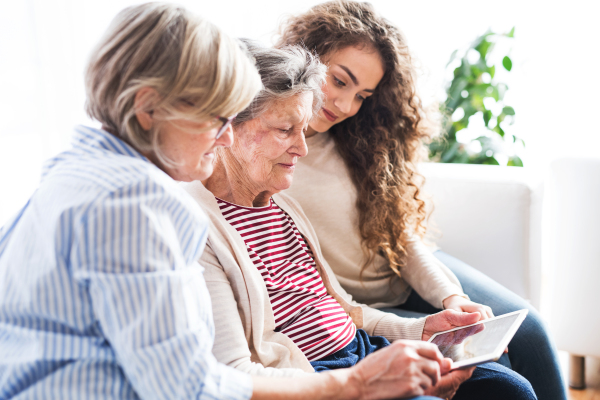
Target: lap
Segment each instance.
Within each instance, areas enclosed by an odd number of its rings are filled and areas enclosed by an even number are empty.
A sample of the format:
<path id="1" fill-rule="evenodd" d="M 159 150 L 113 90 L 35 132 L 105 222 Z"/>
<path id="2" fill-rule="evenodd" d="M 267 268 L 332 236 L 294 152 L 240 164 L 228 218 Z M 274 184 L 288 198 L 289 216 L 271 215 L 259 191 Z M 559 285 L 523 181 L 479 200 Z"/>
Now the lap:
<path id="1" fill-rule="evenodd" d="M 369 336 L 363 329 L 358 329 L 354 339 L 347 346 L 328 356 L 312 362 L 311 363 L 316 372 L 320 372 L 343 368 L 349 368 L 353 366 L 370 354 L 380 349 L 389 345 L 390 343 L 386 338 L 378 336 Z"/>
<path id="2" fill-rule="evenodd" d="M 511 399 L 512 400 L 533 400 L 537 398 L 533 389 L 529 381 L 517 373 L 497 363 L 487 363 L 477 367 L 473 373 L 472 377 L 460 386 L 454 398 L 456 400 L 470 400 L 474 399 L 499 400 Z"/>

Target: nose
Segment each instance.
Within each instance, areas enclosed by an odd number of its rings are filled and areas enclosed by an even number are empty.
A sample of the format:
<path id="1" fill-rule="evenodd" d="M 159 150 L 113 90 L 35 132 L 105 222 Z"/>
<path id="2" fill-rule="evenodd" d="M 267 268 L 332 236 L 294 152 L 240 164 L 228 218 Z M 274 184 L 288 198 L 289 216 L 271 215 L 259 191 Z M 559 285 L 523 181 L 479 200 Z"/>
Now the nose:
<path id="1" fill-rule="evenodd" d="M 299 137 L 295 144 L 293 148 L 293 153 L 300 157 L 305 157 L 308 153 L 308 148 L 305 140 L 305 136 L 304 133 L 300 133 Z"/>
<path id="2" fill-rule="evenodd" d="M 346 95 L 340 95 L 334 100 L 334 104 L 342 113 L 346 114 L 350 113 L 352 105 L 352 96 Z"/>
<path id="3" fill-rule="evenodd" d="M 232 125 L 229 125 L 223 134 L 217 139 L 215 144 L 216 146 L 229 147 L 233 144 L 234 140 L 234 137 Z"/>

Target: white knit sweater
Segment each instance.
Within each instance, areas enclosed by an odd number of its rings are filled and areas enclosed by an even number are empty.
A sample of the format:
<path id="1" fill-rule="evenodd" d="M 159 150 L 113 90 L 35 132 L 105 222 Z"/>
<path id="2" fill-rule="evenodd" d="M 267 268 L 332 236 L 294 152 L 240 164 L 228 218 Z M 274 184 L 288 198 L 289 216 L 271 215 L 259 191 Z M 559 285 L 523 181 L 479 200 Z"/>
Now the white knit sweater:
<path id="1" fill-rule="evenodd" d="M 358 229 L 357 192 L 345 163 L 337 151 L 333 139 L 326 131 L 307 138 L 308 155 L 300 159 L 295 169 L 292 187 L 284 192 L 299 203 L 314 227 L 324 256 L 342 286 L 357 301 L 378 308 L 398 305 L 404 303 L 413 287 L 420 296 L 434 306 L 441 309 L 443 300 L 454 294 L 465 296 L 458 280 L 452 272 L 436 258 L 426 246 L 417 238 L 408 244 L 408 265 L 400 271 L 403 278 L 398 277 L 388 266 L 386 259 L 378 254 L 374 254 L 374 261 L 360 274 L 365 257 L 361 247 L 360 233 Z"/>
<path id="2" fill-rule="evenodd" d="M 275 332 L 275 321 L 266 286 L 261 276 L 248 255 L 244 241 L 237 231 L 223 217 L 214 196 L 199 181 L 181 184 L 203 208 L 210 219 L 210 232 L 205 250 L 199 262 L 205 268 L 204 275 L 211 297 L 215 327 L 215 340 L 212 352 L 220 362 L 254 375 L 291 376 L 314 371 L 307 359 L 291 339 L 281 333 Z M 356 303 L 341 287 L 323 256 L 315 233 L 305 214 L 294 200 L 283 194 L 277 194 L 272 198 L 293 220 L 313 252 L 318 271 L 329 294 L 333 296 L 351 317 L 358 328 L 362 328 L 370 334 L 384 336 L 390 340 L 401 339 L 420 340 L 426 319 L 405 319 Z"/>

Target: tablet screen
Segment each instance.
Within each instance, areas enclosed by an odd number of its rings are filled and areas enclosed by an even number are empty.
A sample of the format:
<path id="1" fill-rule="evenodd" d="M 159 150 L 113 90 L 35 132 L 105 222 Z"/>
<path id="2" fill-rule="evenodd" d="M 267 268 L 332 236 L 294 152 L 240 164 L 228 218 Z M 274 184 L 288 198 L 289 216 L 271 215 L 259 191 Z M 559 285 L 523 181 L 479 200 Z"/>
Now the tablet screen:
<path id="1" fill-rule="evenodd" d="M 434 337 L 431 342 L 436 344 L 444 357 L 451 358 L 454 362 L 463 361 L 479 357 L 490 355 L 496 350 L 497 351 L 501 342 L 516 321 L 520 318 L 520 314 L 516 313 L 502 318 L 493 319 L 479 324 L 440 334 Z"/>

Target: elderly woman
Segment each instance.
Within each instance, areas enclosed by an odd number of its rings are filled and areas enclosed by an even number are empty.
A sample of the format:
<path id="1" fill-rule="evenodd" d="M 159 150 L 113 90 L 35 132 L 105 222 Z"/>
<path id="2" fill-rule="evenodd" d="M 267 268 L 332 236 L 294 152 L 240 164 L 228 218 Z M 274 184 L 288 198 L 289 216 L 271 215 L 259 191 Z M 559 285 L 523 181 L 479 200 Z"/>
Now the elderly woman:
<path id="1" fill-rule="evenodd" d="M 185 184 L 185 188 L 207 211 L 212 227 L 201 261 L 212 301 L 216 335 L 213 351 L 219 361 L 255 375 L 278 376 L 303 376 L 307 373 L 351 367 L 367 355 L 388 345 L 388 339 L 427 339 L 433 332 L 473 323 L 479 319 L 479 313 L 460 313 L 450 310 L 421 319 L 406 319 L 355 303 L 342 288 L 323 257 L 316 234 L 300 207 L 291 198 L 279 192 L 291 186 L 295 163 L 307 153 L 304 135 L 313 112 L 319 110 L 324 68 L 308 53 L 300 48 L 268 49 L 250 43 L 250 51 L 256 60 L 264 88 L 249 108 L 239 114 L 234 124 L 236 140 L 232 147 L 218 150 L 214 174 L 205 181 Z M 482 373 L 462 398 L 483 398 L 486 386 L 512 399 L 535 399 L 527 380 L 508 370 L 508 375 Z M 440 383 L 426 392 L 444 397 L 452 397 L 459 384 L 470 376 L 472 370 L 454 371 L 443 376 Z M 397 341 L 405 346 L 413 346 L 420 342 Z"/>
<path id="2" fill-rule="evenodd" d="M 197 262 L 204 247 L 208 230 L 207 217 L 175 180 L 205 180 L 212 172 L 215 149 L 232 144 L 231 122 L 234 115 L 247 107 L 260 88 L 260 80 L 253 64 L 239 45 L 212 25 L 177 6 L 153 3 L 129 8 L 119 14 L 94 53 L 86 72 L 87 112 L 102 124 L 102 129 L 76 128 L 72 148 L 48 162 L 39 188 L 24 207 L 0 232 L 0 398 L 149 399 L 268 399 L 276 397 L 289 399 L 362 398 L 366 392 L 373 398 L 396 397 L 416 392 L 405 390 L 406 382 L 421 390 L 437 383 L 442 356 L 427 346 L 391 346 L 343 373 L 315 374 L 297 380 L 253 377 L 217 362 L 211 353 L 214 337 L 212 311 L 202 271 Z"/>

